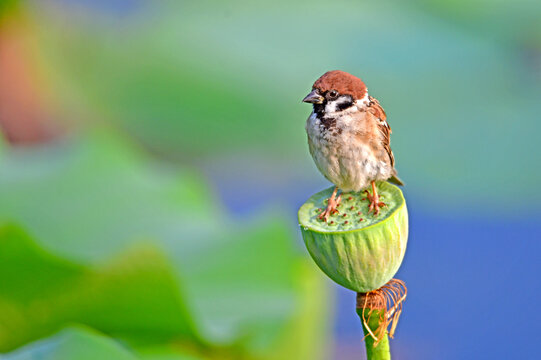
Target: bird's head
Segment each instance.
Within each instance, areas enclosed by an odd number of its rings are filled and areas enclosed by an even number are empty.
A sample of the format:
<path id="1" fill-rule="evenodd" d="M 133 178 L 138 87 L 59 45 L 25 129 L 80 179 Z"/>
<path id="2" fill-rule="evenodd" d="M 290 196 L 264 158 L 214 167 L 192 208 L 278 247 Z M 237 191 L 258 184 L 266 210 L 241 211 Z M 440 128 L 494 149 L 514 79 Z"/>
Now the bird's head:
<path id="1" fill-rule="evenodd" d="M 363 106 L 363 103 L 368 103 L 368 96 L 367 89 L 362 80 L 346 72 L 338 70 L 334 70 L 325 73 L 313 83 L 312 91 L 301 101 L 313 104 L 314 112 L 320 115 L 329 116 L 342 112 L 356 106 Z"/>

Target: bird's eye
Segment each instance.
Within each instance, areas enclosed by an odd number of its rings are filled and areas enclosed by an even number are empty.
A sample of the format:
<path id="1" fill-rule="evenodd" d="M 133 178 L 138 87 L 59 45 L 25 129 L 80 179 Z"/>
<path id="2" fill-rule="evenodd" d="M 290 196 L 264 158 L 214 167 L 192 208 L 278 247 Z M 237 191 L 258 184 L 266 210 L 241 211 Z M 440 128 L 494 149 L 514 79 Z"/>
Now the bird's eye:
<path id="1" fill-rule="evenodd" d="M 338 92 L 336 90 L 333 90 L 329 91 L 329 95 L 328 93 L 329 98 L 333 99 L 337 97 L 338 96 Z"/>

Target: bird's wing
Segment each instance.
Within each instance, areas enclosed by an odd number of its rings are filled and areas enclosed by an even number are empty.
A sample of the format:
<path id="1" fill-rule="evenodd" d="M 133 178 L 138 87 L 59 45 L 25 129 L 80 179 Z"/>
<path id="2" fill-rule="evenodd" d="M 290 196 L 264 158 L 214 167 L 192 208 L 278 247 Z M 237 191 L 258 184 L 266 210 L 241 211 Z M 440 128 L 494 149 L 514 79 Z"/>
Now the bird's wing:
<path id="1" fill-rule="evenodd" d="M 377 126 L 382 136 L 382 143 L 389 157 L 391 166 L 394 168 L 395 159 L 392 151 L 390 145 L 390 136 L 392 132 L 390 125 L 386 122 L 386 116 L 385 112 L 379 103 L 376 99 L 370 96 L 369 98 L 370 102 L 368 106 L 367 110 L 378 119 Z"/>
<path id="2" fill-rule="evenodd" d="M 393 153 L 390 146 L 390 136 L 392 132 L 391 128 L 386 119 L 386 114 L 376 98 L 369 96 L 369 104 L 367 110 L 378 119 L 377 125 L 378 129 L 382 135 L 382 143 L 389 157 L 391 166 L 393 167 L 393 175 L 387 180 L 398 185 L 405 185 L 400 178 L 398 178 L 396 171 L 394 168 L 395 161 Z"/>

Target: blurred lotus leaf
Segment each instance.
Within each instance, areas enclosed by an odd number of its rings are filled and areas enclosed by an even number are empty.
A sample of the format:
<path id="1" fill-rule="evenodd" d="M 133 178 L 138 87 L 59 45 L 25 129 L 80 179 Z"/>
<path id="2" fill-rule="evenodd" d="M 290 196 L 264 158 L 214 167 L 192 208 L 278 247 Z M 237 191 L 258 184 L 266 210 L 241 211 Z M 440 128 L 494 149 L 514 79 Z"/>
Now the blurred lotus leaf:
<path id="1" fill-rule="evenodd" d="M 269 213 L 249 225 L 236 223 L 227 218 L 214 203 L 213 197 L 196 176 L 152 163 L 130 145 L 110 136 L 95 136 L 90 139 L 75 139 L 36 149 L 8 149 L 0 158 L 0 220 L 19 225 L 5 225 L 0 230 L 0 350 L 6 351 L 59 330 L 70 322 L 82 323 L 124 341 L 139 352 L 174 343 L 179 352 L 221 354 L 226 358 L 246 357 L 311 359 L 322 356 L 324 321 L 306 315 L 307 311 L 325 314 L 325 292 L 317 275 L 297 253 L 291 234 L 280 219 Z M 292 333 L 306 341 L 292 343 Z M 316 291 L 321 297 L 308 296 Z"/>
<path id="2" fill-rule="evenodd" d="M 13 9 L 18 1 L 19 0 L 0 0 L 0 21 L 2 21 L 3 16 L 7 13 L 12 9 Z"/>
<path id="3" fill-rule="evenodd" d="M 138 357 L 131 353 L 115 341 L 88 328 L 82 327 L 70 327 L 46 339 L 37 341 L 2 357 L 5 360 L 71 360 L 75 359 L 80 360 L 136 360 Z"/>
<path id="4" fill-rule="evenodd" d="M 510 2 L 493 5 L 481 0 L 462 6 L 462 1 L 419 1 L 412 5 L 398 4 L 333 2 L 333 16 L 328 15 L 328 2 L 315 0 L 309 5 L 280 1 L 248 4 L 242 1 L 212 2 L 134 2 L 118 16 L 112 15 L 110 7 L 99 5 L 60 6 L 55 2 L 35 3 L 29 12 L 37 38 L 36 54 L 53 97 L 72 118 L 85 119 L 87 123 L 110 122 L 126 130 L 153 150 L 191 162 L 225 153 L 259 152 L 257 159 L 276 157 L 297 164 L 309 163 L 303 126 L 310 109 L 299 102 L 315 79 L 325 71 L 336 68 L 343 69 L 362 77 L 385 108 L 394 131 L 392 140 L 399 170 L 411 191 L 426 194 L 428 199 L 445 197 L 445 205 L 480 207 L 508 190 L 508 183 L 514 182 L 512 202 L 528 195 L 525 189 L 541 180 L 541 170 L 531 167 L 539 125 L 541 86 L 536 65 L 540 48 L 538 20 L 541 9 L 540 2 L 520 0 L 520 6 Z M 468 29 L 486 34 L 473 36 L 442 21 L 434 12 L 470 25 Z M 470 21 L 469 9 L 483 16 L 484 21 Z M 474 195 L 482 196 L 483 202 L 468 201 Z M 315 35 L 314 24 L 326 24 Z"/>

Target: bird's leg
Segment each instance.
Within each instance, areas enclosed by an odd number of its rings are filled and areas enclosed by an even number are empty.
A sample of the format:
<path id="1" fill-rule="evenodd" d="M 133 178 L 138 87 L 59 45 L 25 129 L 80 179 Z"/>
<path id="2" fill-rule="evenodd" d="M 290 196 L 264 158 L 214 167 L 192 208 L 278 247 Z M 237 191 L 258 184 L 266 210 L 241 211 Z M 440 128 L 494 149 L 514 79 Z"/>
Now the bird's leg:
<path id="1" fill-rule="evenodd" d="M 370 194 L 369 190 L 365 190 L 364 192 L 365 192 L 370 203 L 368 211 L 370 213 L 372 210 L 374 215 L 378 215 L 380 207 L 386 206 L 386 204 L 382 202 L 380 202 L 379 197 L 376 186 L 375 181 L 371 181 L 372 190 L 372 194 Z"/>
<path id="2" fill-rule="evenodd" d="M 341 199 L 341 194 L 335 199 L 338 189 L 336 186 L 331 196 L 328 200 L 328 203 L 326 209 L 319 215 L 319 219 L 321 220 L 328 221 L 329 216 L 335 213 L 338 213 L 337 207 L 339 206 Z"/>

